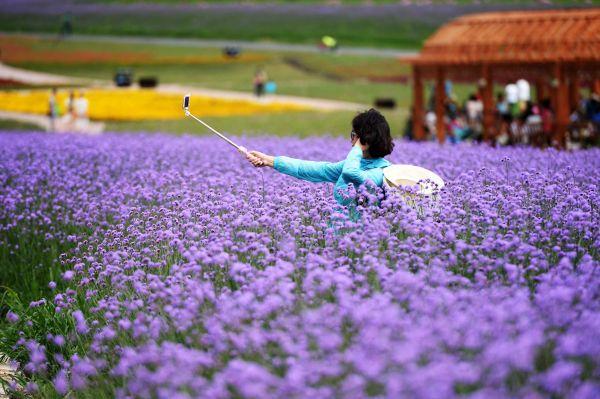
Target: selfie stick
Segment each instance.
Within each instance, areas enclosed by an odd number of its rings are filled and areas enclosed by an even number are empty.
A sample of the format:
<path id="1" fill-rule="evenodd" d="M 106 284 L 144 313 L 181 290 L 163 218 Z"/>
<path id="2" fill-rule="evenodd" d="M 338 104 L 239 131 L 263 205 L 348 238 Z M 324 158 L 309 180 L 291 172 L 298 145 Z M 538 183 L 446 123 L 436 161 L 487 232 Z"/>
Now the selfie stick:
<path id="1" fill-rule="evenodd" d="M 243 146 L 239 146 L 219 132 L 200 119 L 193 115 L 189 110 L 190 98 L 191 94 L 187 94 L 184 96 L 183 107 L 185 115 L 191 117 L 214 133 L 241 152 L 246 153 L 247 151 Z"/>

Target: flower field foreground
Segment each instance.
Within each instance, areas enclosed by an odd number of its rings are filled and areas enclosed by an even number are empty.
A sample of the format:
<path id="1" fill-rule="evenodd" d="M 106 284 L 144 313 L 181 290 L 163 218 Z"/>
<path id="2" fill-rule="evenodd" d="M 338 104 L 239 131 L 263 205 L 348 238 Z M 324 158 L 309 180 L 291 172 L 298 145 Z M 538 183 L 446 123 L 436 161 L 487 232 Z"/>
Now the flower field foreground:
<path id="1" fill-rule="evenodd" d="M 340 226 L 333 217 L 332 187 L 301 182 L 268 170 L 253 170 L 240 155 L 214 138 L 126 135 L 89 137 L 5 133 L 0 136 L 0 215 L 4 252 L 16 254 L 36 239 L 70 245 L 54 266 L 62 274 L 49 283 L 52 295 L 24 304 L 13 294 L 4 296 L 6 317 L 0 337 L 0 351 L 21 363 L 27 389 L 45 398 L 74 391 L 76 397 L 243 398 L 451 398 L 561 397 L 594 398 L 600 394 L 600 291 L 598 213 L 600 178 L 600 150 L 562 152 L 524 148 L 493 149 L 482 146 L 444 146 L 398 142 L 391 161 L 421 165 L 439 173 L 448 182 L 437 204 L 420 203 L 420 213 L 395 197 L 380 198 L 378 206 L 365 206 L 360 220 Z M 267 138 L 239 139 L 246 147 L 311 159 L 341 160 L 349 148 L 348 140 L 328 138 L 294 139 Z M 361 193 L 361 204 L 378 201 L 373 193 Z"/>
<path id="2" fill-rule="evenodd" d="M 160 92 L 149 89 L 104 89 L 96 88 L 83 90 L 89 102 L 89 117 L 93 120 L 135 121 L 142 120 L 170 120 L 183 118 L 183 112 L 181 106 L 183 96 L 179 94 Z M 192 111 L 199 117 L 217 116 L 247 115 L 296 111 L 306 111 L 305 107 L 289 103 L 259 103 L 241 100 L 213 98 L 194 94 Z M 0 91 L 0 110 L 46 115 L 48 112 L 49 90 L 20 90 Z M 59 90 L 57 96 L 58 102 L 61 108 L 61 115 L 67 110 L 66 104 L 70 90 Z M 76 94 L 81 90 L 75 90 Z"/>

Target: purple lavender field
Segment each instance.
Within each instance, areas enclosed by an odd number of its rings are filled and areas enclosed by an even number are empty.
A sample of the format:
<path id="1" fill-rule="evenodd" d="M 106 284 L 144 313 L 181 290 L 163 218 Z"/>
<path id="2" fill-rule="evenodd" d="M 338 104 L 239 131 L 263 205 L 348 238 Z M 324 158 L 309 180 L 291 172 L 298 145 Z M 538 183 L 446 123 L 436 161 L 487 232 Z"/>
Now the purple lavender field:
<path id="1" fill-rule="evenodd" d="M 15 391 L 27 390 L 39 398 L 70 394 L 77 397 L 164 398 L 452 398 L 597 398 L 600 394 L 600 290 L 599 253 L 600 149 L 568 152 L 527 148 L 494 149 L 483 146 L 444 146 L 398 142 L 391 161 L 421 165 L 439 173 L 447 183 L 437 203 L 405 204 L 401 198 L 364 193 L 360 198 L 361 219 L 341 225 L 335 220 L 331 186 L 305 183 L 269 170 L 255 170 L 238 154 L 215 139 L 150 135 L 107 135 L 95 137 L 3 133 L 0 137 L 0 227 L 2 280 L 20 284 L 29 274 L 18 258 L 39 249 L 39 262 L 52 272 L 42 283 L 49 293 L 30 302 L 8 290 L 1 305 L 6 317 L 0 333 L 0 351 L 20 363 L 21 379 L 11 384 Z M 294 139 L 265 137 L 241 139 L 248 148 L 309 159 L 340 160 L 349 149 L 348 140 L 329 138 Z"/>

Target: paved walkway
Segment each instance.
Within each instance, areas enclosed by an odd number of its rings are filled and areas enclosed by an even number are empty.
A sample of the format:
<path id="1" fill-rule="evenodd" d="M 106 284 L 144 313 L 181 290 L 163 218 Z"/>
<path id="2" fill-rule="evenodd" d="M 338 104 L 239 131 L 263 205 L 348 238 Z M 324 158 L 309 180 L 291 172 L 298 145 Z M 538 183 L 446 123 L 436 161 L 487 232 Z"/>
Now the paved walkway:
<path id="1" fill-rule="evenodd" d="M 32 71 L 13 67 L 0 63 L 0 79 L 5 79 L 26 84 L 35 85 L 55 85 L 78 84 L 89 82 L 84 79 L 79 79 L 39 72 Z"/>
<path id="2" fill-rule="evenodd" d="M 44 115 L 15 112 L 4 111 L 0 111 L 0 120 L 12 120 L 37 126 L 45 131 L 51 131 L 55 133 L 78 133 L 92 135 L 103 133 L 105 127 L 104 123 L 98 122 L 84 121 L 84 123 L 76 124 L 71 123 L 63 118 L 58 118 L 55 122 L 54 130 L 51 130 L 50 119 Z"/>
<path id="3" fill-rule="evenodd" d="M 34 114 L 20 113 L 18 112 L 0 111 L 0 119 L 9 120 L 13 120 L 37 126 L 46 131 L 48 131 L 50 127 L 49 118 L 46 116 Z"/>

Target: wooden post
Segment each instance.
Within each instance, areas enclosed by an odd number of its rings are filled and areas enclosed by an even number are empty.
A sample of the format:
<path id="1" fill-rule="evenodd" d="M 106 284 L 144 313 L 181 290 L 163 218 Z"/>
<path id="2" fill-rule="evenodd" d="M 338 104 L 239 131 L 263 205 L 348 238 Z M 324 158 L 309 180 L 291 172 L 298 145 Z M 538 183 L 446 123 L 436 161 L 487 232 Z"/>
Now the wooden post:
<path id="1" fill-rule="evenodd" d="M 422 140 L 425 138 L 424 123 L 423 96 L 423 84 L 420 69 L 415 65 L 413 68 L 413 104 L 412 123 L 413 137 L 417 140 Z"/>
<path id="2" fill-rule="evenodd" d="M 566 76 L 563 67 L 560 63 L 556 63 L 554 67 L 554 77 L 556 85 L 554 92 L 556 106 L 555 113 L 555 122 L 554 143 L 560 148 L 564 148 L 566 144 L 566 138 L 569 121 L 569 99 L 568 86 L 566 80 Z"/>
<path id="3" fill-rule="evenodd" d="M 544 79 L 540 79 L 536 81 L 536 98 L 537 102 L 539 102 L 543 100 L 548 96 L 547 85 L 547 84 Z"/>
<path id="4" fill-rule="evenodd" d="M 483 138 L 486 142 L 495 138 L 494 125 L 494 112 L 493 89 L 493 83 L 491 69 L 488 64 L 484 64 L 482 70 L 482 75 L 483 83 L 481 92 L 483 104 Z"/>
<path id="5" fill-rule="evenodd" d="M 558 102 L 557 100 L 559 95 L 558 92 L 558 85 L 556 79 L 554 78 L 555 74 L 554 72 L 553 76 L 553 80 L 549 89 L 550 95 L 550 104 L 553 111 L 556 114 L 558 107 Z"/>
<path id="6" fill-rule="evenodd" d="M 570 112 L 574 110 L 578 107 L 580 99 L 580 82 L 578 74 L 576 70 L 570 77 L 569 86 L 569 98 Z"/>
<path id="7" fill-rule="evenodd" d="M 593 93 L 600 94 L 600 77 L 596 77 L 594 80 L 592 89 Z"/>
<path id="8" fill-rule="evenodd" d="M 443 69 L 440 66 L 437 70 L 435 86 L 435 103 L 436 125 L 437 137 L 440 144 L 444 143 L 446 134 L 445 133 L 445 108 L 444 104 L 445 100 L 445 78 Z"/>

